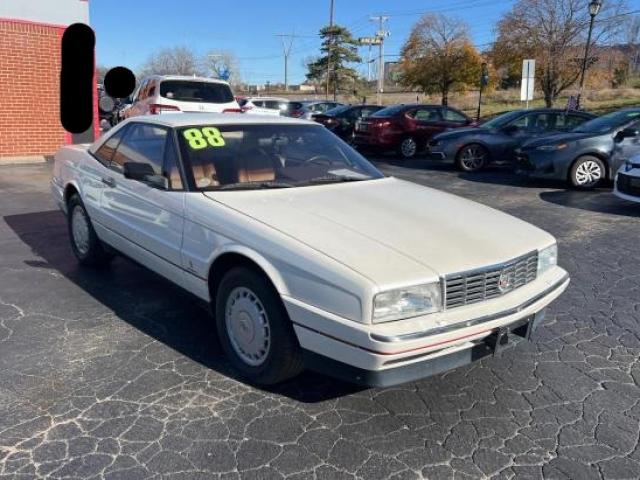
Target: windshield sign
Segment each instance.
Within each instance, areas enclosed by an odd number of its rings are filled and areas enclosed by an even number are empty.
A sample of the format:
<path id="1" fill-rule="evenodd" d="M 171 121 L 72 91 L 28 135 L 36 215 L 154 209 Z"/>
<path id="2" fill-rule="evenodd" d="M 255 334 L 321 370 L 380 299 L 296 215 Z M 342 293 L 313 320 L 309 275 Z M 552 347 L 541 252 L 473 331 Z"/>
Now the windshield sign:
<path id="1" fill-rule="evenodd" d="M 186 168 L 198 190 L 238 190 L 293 187 L 383 178 L 382 174 L 356 151 L 321 126 L 272 124 L 264 125 L 193 126 L 178 129 L 178 138 Z"/>

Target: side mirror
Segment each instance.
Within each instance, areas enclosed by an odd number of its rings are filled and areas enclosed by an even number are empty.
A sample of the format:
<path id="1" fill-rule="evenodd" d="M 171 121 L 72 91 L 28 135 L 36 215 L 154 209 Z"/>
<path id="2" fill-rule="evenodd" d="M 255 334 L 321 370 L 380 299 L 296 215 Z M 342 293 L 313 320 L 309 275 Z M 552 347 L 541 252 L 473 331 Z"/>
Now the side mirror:
<path id="1" fill-rule="evenodd" d="M 125 162 L 123 166 L 123 174 L 125 178 L 146 183 L 147 184 L 152 187 L 160 189 L 168 189 L 168 179 L 161 175 L 156 174 L 151 165 L 146 163 L 132 162 Z"/>
<path id="2" fill-rule="evenodd" d="M 624 139 L 628 138 L 632 138 L 636 137 L 640 135 L 640 131 L 638 129 L 634 128 L 626 128 L 616 133 L 615 137 L 615 141 L 618 142 L 622 142 Z"/>

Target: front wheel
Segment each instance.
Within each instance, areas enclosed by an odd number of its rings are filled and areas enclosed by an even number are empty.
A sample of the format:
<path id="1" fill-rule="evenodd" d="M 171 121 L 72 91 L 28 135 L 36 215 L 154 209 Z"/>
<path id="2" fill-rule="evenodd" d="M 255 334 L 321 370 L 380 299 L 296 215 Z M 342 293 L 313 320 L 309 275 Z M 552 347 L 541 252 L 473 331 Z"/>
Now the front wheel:
<path id="1" fill-rule="evenodd" d="M 579 158 L 575 162 L 572 167 L 569 175 L 569 179 L 573 187 L 580 189 L 592 189 L 598 186 L 606 177 L 605 167 L 602 161 L 596 157 L 587 155 Z"/>
<path id="2" fill-rule="evenodd" d="M 216 326 L 221 344 L 226 355 L 237 370 L 250 380 L 258 384 L 267 385 L 276 384 L 295 376 L 302 370 L 302 353 L 285 308 L 276 291 L 264 276 L 249 268 L 238 267 L 229 271 L 223 278 L 219 286 L 215 301 L 215 310 Z"/>
<path id="3" fill-rule="evenodd" d="M 76 193 L 68 200 L 67 209 L 68 229 L 72 250 L 80 264 L 88 266 L 104 266 L 113 258 L 113 254 L 107 251 L 107 250 L 97 236 L 81 199 Z"/>
<path id="4" fill-rule="evenodd" d="M 418 150 L 418 145 L 416 141 L 413 137 L 405 137 L 402 141 L 398 147 L 398 152 L 401 157 L 405 159 L 411 159 L 417 154 Z"/>
<path id="5" fill-rule="evenodd" d="M 456 157 L 456 163 L 459 169 L 465 172 L 474 172 L 483 168 L 486 164 L 488 160 L 488 152 L 486 148 L 477 144 L 470 144 L 461 148 Z"/>

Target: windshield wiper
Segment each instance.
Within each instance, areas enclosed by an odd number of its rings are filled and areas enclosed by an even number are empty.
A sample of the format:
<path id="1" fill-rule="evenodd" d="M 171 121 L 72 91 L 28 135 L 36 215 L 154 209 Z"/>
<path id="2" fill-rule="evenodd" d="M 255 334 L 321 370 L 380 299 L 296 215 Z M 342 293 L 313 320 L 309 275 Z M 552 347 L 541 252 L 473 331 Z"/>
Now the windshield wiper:
<path id="1" fill-rule="evenodd" d="M 274 181 L 263 181 L 261 182 L 240 182 L 228 184 L 217 187 L 214 187 L 210 190 L 250 190 L 265 189 L 288 188 L 295 186 L 289 183 Z"/>
<path id="2" fill-rule="evenodd" d="M 367 180 L 371 178 L 362 178 L 346 176 L 326 176 L 313 178 L 303 182 L 302 182 L 297 185 L 311 185 L 316 184 L 331 183 L 347 182 Z"/>

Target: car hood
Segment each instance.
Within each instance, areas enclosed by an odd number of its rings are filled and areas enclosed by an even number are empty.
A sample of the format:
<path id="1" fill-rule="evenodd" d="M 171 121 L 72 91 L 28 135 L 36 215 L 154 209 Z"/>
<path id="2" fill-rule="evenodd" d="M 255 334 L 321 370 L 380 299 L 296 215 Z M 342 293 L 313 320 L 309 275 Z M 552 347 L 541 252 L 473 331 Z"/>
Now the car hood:
<path id="1" fill-rule="evenodd" d="M 489 207 L 434 189 L 393 178 L 376 180 L 273 190 L 222 192 L 205 192 L 208 197 L 292 237 L 358 272 L 378 284 L 400 283 L 458 272 L 503 262 L 551 244 L 554 238 L 537 227 Z"/>

